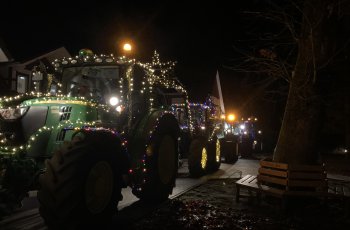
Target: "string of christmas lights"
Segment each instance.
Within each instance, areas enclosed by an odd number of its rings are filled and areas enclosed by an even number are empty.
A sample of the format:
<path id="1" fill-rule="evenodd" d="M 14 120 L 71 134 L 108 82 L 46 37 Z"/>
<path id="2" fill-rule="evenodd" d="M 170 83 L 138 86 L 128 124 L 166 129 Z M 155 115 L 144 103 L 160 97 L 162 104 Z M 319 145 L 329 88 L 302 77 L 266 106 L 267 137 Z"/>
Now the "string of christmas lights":
<path id="1" fill-rule="evenodd" d="M 87 63 L 106 64 L 128 64 L 130 65 L 137 64 L 144 68 L 147 74 L 142 81 L 141 93 L 149 92 L 150 98 L 150 106 L 152 110 L 154 104 L 153 89 L 156 84 L 167 88 L 173 88 L 184 94 L 187 108 L 189 112 L 190 120 L 190 129 L 194 130 L 191 117 L 190 107 L 186 90 L 184 88 L 172 74 L 173 73 L 176 62 L 161 62 L 158 54 L 155 50 L 151 63 L 142 63 L 140 62 L 136 63 L 134 59 L 129 59 L 124 56 L 115 58 L 113 54 L 109 55 L 97 55 L 85 50 L 85 51 L 81 53 L 73 58 L 69 58 L 55 59 L 52 63 L 56 71 L 62 71 L 62 68 L 69 65 L 74 66 L 80 66 Z M 84 105 L 88 105 L 94 107 L 98 107 L 109 113 L 111 109 L 106 105 L 98 104 L 92 100 L 87 100 L 87 98 L 81 97 L 71 97 L 61 94 L 62 83 L 58 83 L 59 92 L 57 95 L 53 96 L 48 93 L 32 92 L 12 97 L 6 97 L 0 98 L 0 106 L 2 109 L 7 108 L 11 108 L 11 102 L 22 101 L 23 97 L 36 98 L 36 100 L 29 100 L 15 106 L 14 108 L 18 108 L 21 106 L 29 106 L 38 103 L 54 103 L 58 101 L 65 103 L 74 103 Z M 133 80 L 132 69 L 131 67 L 126 70 L 126 77 L 128 82 L 129 92 L 133 92 Z M 123 100 L 123 91 L 124 79 L 122 76 L 119 81 L 120 85 L 121 100 Z M 8 150 L 8 147 L 0 147 L 0 149 Z M 68 124 L 64 123 L 59 125 L 58 128 Z M 29 139 L 33 141 L 35 140 L 35 136 L 33 138 Z M 19 146 L 20 150 L 25 146 Z"/>

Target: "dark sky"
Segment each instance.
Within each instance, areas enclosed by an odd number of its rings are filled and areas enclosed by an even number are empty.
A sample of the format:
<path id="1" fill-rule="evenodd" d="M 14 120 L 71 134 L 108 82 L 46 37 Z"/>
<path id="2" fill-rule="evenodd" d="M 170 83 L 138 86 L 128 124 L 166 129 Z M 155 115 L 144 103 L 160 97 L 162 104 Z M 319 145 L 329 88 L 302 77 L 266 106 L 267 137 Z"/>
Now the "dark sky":
<path id="1" fill-rule="evenodd" d="M 247 39 L 247 35 L 259 38 L 259 33 L 270 26 L 243 13 L 247 11 L 261 11 L 270 0 L 222 1 L 190 1 L 182 2 L 177 0 L 151 4 L 149 0 L 141 4 L 137 1 L 128 0 L 120 1 L 65 1 L 16 1 L 12 0 L 7 2 L 2 1 L 0 11 L 0 36 L 13 56 L 18 61 L 25 61 L 63 46 L 74 56 L 81 48 L 89 48 L 98 54 L 102 53 L 106 54 L 113 53 L 118 55 L 120 44 L 125 40 L 132 40 L 134 47 L 134 55 L 138 60 L 150 61 L 154 50 L 158 51 L 162 61 L 177 61 L 176 74 L 188 91 L 191 102 L 203 102 L 208 93 L 212 92 L 216 73 L 219 70 L 223 91 L 226 113 L 234 112 L 239 116 L 258 116 L 261 122 L 267 124 L 274 123 L 279 124 L 282 105 L 276 110 L 275 104 L 268 106 L 264 103 L 251 103 L 257 98 L 262 98 L 253 87 L 247 88 L 246 79 L 239 74 L 222 66 L 238 56 L 237 47 L 242 48 L 239 43 Z M 275 0 L 279 3 L 287 0 Z"/>
<path id="2" fill-rule="evenodd" d="M 111 53 L 118 54 L 121 42 L 128 39 L 134 43 L 134 56 L 140 60 L 149 61 L 154 50 L 159 51 L 161 60 L 168 61 L 177 61 L 176 71 L 179 78 L 189 90 L 191 97 L 197 100 L 203 99 L 206 94 L 211 91 L 217 68 L 221 71 L 220 74 L 227 75 L 233 74 L 222 68 L 223 64 L 234 55 L 232 44 L 244 36 L 247 25 L 240 13 L 248 6 L 253 9 L 258 1 L 248 1 L 245 6 L 240 3 L 225 1 L 212 1 L 208 3 L 187 1 L 192 3 L 181 3 L 177 1 L 164 1 L 160 3 L 142 3 L 130 1 L 92 1 L 92 3 L 83 2 L 49 1 L 42 2 L 32 1 L 11 1 L 5 4 L 0 13 L 1 24 L 0 35 L 16 60 L 24 61 L 60 47 L 64 45 L 73 56 L 82 48 L 90 48 L 96 53 Z"/>

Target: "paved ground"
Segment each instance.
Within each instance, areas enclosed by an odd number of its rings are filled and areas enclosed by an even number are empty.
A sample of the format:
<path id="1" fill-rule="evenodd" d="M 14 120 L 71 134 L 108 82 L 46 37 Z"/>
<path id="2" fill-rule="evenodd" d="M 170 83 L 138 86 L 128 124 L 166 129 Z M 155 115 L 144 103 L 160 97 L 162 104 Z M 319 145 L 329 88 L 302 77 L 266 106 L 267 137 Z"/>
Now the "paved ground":
<path id="1" fill-rule="evenodd" d="M 169 197 L 172 199 L 208 181 L 208 179 L 219 178 L 240 178 L 242 174 L 253 173 L 257 173 L 258 161 L 256 160 L 248 160 L 242 159 L 233 165 L 223 163 L 218 171 L 213 174 L 198 178 L 193 178 L 189 177 L 187 162 L 185 160 L 179 170 L 179 175 L 176 181 L 176 186 L 173 191 L 173 194 Z M 36 191 L 32 191 L 29 198 L 26 198 L 23 202 L 23 207 L 13 215 L 0 222 L 0 227 L 2 230 L 9 229 L 24 229 L 22 228 L 37 230 L 46 228 L 41 217 L 38 213 L 38 203 L 36 197 Z M 141 204 L 138 200 L 132 193 L 130 188 L 126 188 L 122 190 L 123 199 L 118 206 L 120 217 L 117 218 L 116 222 L 122 218 L 125 223 L 131 222 L 153 209 L 154 207 L 147 207 Z"/>
<path id="2" fill-rule="evenodd" d="M 281 208 L 281 199 L 265 196 L 259 202 L 254 193 L 250 193 L 246 188 L 241 190 L 242 197 L 239 202 L 235 202 L 235 194 L 236 190 L 235 183 L 237 175 L 241 172 L 243 176 L 247 174 L 257 175 L 258 165 L 259 161 L 251 159 L 240 159 L 235 165 L 229 165 L 223 164 L 219 171 L 211 175 L 204 177 L 210 180 L 176 197 L 146 217 L 133 223 L 129 223 L 125 222 L 119 229 L 137 230 L 162 229 L 168 230 L 177 229 L 205 229 L 209 230 L 214 229 L 256 229 L 296 230 L 317 229 L 333 230 L 336 229 L 350 229 L 349 199 L 345 200 L 338 198 L 330 198 L 326 205 L 318 199 L 306 198 L 290 198 L 286 200 L 287 204 L 287 208 Z M 334 179 L 341 180 L 349 187 L 350 183 L 350 176 L 342 175 L 331 173 L 327 176 Z M 348 170 L 350 165 L 348 165 L 340 171 L 338 168 L 337 172 L 343 172 Z"/>
<path id="3" fill-rule="evenodd" d="M 215 173 L 199 178 L 189 178 L 186 161 L 179 170 L 179 176 L 176 182 L 176 186 L 170 198 L 174 200 L 181 197 L 186 201 L 191 200 L 195 202 L 201 198 L 206 197 L 214 202 L 218 201 L 223 202 L 228 205 L 233 205 L 234 190 L 234 181 L 243 176 L 250 174 L 255 175 L 258 173 L 259 161 L 256 157 L 256 159 L 240 159 L 234 164 L 228 164 L 222 163 L 220 169 Z M 120 210 L 118 215 L 114 220 L 113 226 L 117 226 L 121 229 L 127 229 L 134 223 L 147 214 L 152 213 L 159 207 L 155 206 L 146 206 L 138 201 L 131 193 L 130 188 L 123 189 L 124 200 L 118 204 L 118 209 Z M 11 229 L 47 229 L 38 213 L 37 204 L 34 192 L 32 197 L 24 201 L 24 209 L 19 211 L 14 215 L 0 222 L 0 227 L 2 230 Z M 328 173 L 329 177 L 343 180 L 350 181 L 350 176 Z M 209 208 L 203 203 L 193 203 L 191 208 L 203 206 L 203 208 Z M 247 208 L 246 206 L 236 206 L 234 207 Z"/>
<path id="4" fill-rule="evenodd" d="M 228 164 L 222 163 L 220 169 L 216 172 L 212 174 L 204 176 L 200 178 L 191 178 L 189 177 L 187 161 L 185 160 L 179 170 L 179 175 L 176 181 L 176 186 L 173 191 L 173 193 L 169 198 L 174 198 L 189 190 L 194 187 L 206 182 L 208 179 L 227 178 L 239 178 L 243 175 L 249 174 L 253 174 L 253 175 L 257 174 L 259 165 L 259 160 L 249 159 L 240 159 L 234 164 Z M 120 210 L 130 205 L 138 200 L 135 196 L 132 195 L 130 188 L 125 188 L 122 192 L 123 197 L 123 201 L 120 202 L 118 206 Z"/>

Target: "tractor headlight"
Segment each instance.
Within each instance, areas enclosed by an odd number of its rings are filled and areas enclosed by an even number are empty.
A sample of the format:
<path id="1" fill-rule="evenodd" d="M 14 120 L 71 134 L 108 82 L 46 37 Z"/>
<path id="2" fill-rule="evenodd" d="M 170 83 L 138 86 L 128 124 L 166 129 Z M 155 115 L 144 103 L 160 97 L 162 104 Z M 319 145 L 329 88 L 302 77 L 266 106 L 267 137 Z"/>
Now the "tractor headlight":
<path id="1" fill-rule="evenodd" d="M 113 96 L 111 97 L 110 97 L 109 101 L 110 105 L 115 106 L 119 104 L 119 100 L 118 98 L 119 97 Z"/>
<path id="2" fill-rule="evenodd" d="M 21 117 L 27 112 L 29 107 L 17 107 L 19 108 L 14 108 L 0 109 L 0 116 L 2 119 L 9 120 L 13 120 L 17 119 Z"/>
<path id="3" fill-rule="evenodd" d="M 124 110 L 124 107 L 121 105 L 120 105 L 116 107 L 116 111 L 120 113 Z"/>

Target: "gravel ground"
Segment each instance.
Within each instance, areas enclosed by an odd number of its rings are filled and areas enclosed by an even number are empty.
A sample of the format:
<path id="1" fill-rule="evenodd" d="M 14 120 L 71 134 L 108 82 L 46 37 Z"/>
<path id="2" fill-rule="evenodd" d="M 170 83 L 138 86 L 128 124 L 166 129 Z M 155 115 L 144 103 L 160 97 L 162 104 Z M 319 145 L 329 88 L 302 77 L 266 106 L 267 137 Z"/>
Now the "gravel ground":
<path id="1" fill-rule="evenodd" d="M 128 229 L 165 229 L 169 230 L 176 229 L 350 229 L 349 209 L 346 207 L 345 203 L 339 200 L 329 200 L 328 204 L 324 205 L 318 200 L 288 200 L 287 205 L 287 209 L 280 209 L 280 199 L 263 196 L 262 202 L 257 202 L 256 197 L 244 190 L 240 192 L 247 196 L 240 199 L 239 203 L 235 203 L 235 179 L 216 179 L 210 181 L 195 188 L 172 200 L 170 200 L 144 218 L 128 226 Z"/>

